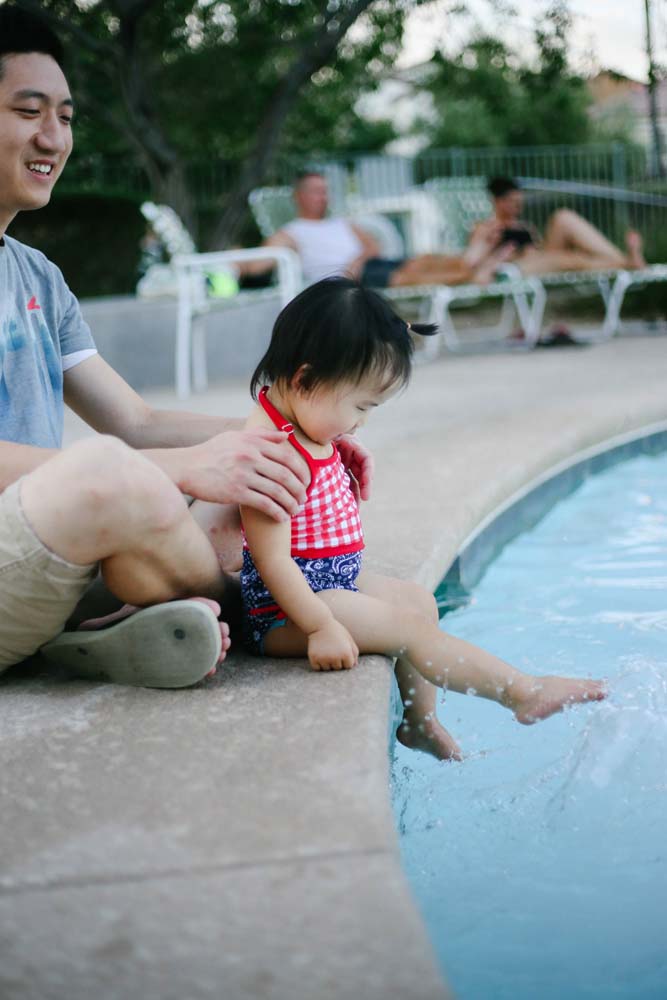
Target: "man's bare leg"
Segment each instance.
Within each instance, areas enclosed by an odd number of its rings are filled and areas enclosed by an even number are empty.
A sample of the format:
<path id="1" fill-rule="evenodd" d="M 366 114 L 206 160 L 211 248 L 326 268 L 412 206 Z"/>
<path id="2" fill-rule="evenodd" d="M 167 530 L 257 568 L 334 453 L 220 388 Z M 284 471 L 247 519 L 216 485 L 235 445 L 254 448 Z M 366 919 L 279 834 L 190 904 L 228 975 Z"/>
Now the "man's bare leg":
<path id="1" fill-rule="evenodd" d="M 469 246 L 461 256 L 449 256 L 436 254 L 419 256 L 408 261 L 391 275 L 389 285 L 394 287 L 418 285 L 448 285 L 453 286 L 470 283 L 487 284 L 492 280 L 498 267 L 512 258 L 515 249 L 508 245 L 494 248 L 487 240 L 479 240 Z"/>
<path id="2" fill-rule="evenodd" d="M 537 276 L 556 272 L 575 271 L 579 272 L 614 269 L 622 265 L 611 263 L 608 257 L 595 257 L 572 250 L 545 250 L 534 248 L 528 248 L 515 262 L 519 269 L 524 276 Z"/>
<path id="3" fill-rule="evenodd" d="M 642 242 L 639 234 L 631 230 L 626 236 L 626 250 L 625 254 L 605 237 L 600 231 L 577 213 L 567 209 L 561 209 L 551 217 L 545 235 L 544 252 L 573 251 L 595 262 L 589 269 L 620 268 L 638 269 L 645 266 L 642 250 Z"/>
<path id="4" fill-rule="evenodd" d="M 634 230 L 628 230 L 625 235 L 625 241 L 627 253 L 628 268 L 634 270 L 638 270 L 646 267 L 646 261 L 643 254 L 643 241 L 640 233 Z"/>
<path id="5" fill-rule="evenodd" d="M 218 504 L 201 501 L 195 501 L 190 508 L 190 513 L 195 521 L 205 533 L 217 555 L 221 566 L 225 572 L 230 573 L 240 571 L 242 564 L 242 551 L 243 547 L 241 522 L 238 506 L 231 504 Z"/>
<path id="6" fill-rule="evenodd" d="M 513 260 L 515 253 L 515 247 L 511 244 L 505 244 L 493 250 L 474 267 L 471 279 L 473 283 L 483 285 L 489 284 L 495 278 L 496 272 L 501 266 Z"/>
<path id="7" fill-rule="evenodd" d="M 206 536 L 191 517 L 181 493 L 159 468 L 115 438 L 98 437 L 77 443 L 24 478 L 20 495 L 25 515 L 43 544 L 65 560 L 82 565 L 99 562 L 104 582 L 119 602 L 139 606 L 151 605 L 181 597 L 200 596 L 221 603 L 227 598 L 227 579 Z M 227 625 L 221 626 L 223 653 L 229 646 Z"/>
<path id="8" fill-rule="evenodd" d="M 435 254 L 417 256 L 407 261 L 399 268 L 394 271 L 389 280 L 390 287 L 396 287 L 431 284 L 455 285 L 464 284 L 470 281 L 472 276 L 472 269 L 468 262 L 461 256 L 450 256 Z"/>
<path id="9" fill-rule="evenodd" d="M 421 676 L 407 659 L 399 656 L 396 661 L 395 674 L 404 707 L 403 719 L 396 733 L 397 739 L 407 747 L 430 754 L 441 760 L 461 760 L 461 750 L 456 741 L 438 720 L 436 708 L 437 688 Z M 419 608 L 426 619 L 437 624 L 439 619 L 435 598 L 423 588 L 410 582 L 379 576 L 364 571 L 359 575 L 358 584 L 361 591 L 367 594 L 389 600 L 399 608 L 409 605 Z"/>

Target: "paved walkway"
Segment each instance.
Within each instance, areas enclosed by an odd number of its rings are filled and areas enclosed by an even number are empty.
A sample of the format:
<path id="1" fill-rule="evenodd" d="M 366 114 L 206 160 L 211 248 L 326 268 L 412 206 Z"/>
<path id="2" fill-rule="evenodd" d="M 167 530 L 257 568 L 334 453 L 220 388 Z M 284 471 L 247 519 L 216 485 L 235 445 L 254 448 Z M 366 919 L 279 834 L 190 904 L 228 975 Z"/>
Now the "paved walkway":
<path id="1" fill-rule="evenodd" d="M 357 670 L 339 675 L 312 674 L 303 663 L 257 661 L 237 654 L 206 686 L 185 692 L 140 691 L 68 681 L 37 668 L 8 674 L 0 683 L 2 842 L 0 873 L 0 996 L 5 1000 L 260 1000 L 434 1000 L 445 995 L 400 866 L 388 792 L 387 732 L 390 667 L 382 658 L 366 658 Z M 631 338 L 588 349 L 541 350 L 529 354 L 446 358 L 416 370 L 409 390 L 375 414 L 363 435 L 379 460 L 375 494 L 365 511 L 369 567 L 436 585 L 464 537 L 495 507 L 531 479 L 584 447 L 667 418 L 667 340 Z M 247 410 L 245 385 L 234 382 L 195 401 L 199 410 L 241 415 Z M 156 394 L 150 401 L 175 406 L 170 394 Z M 69 441 L 81 432 L 73 418 L 66 429 Z"/>

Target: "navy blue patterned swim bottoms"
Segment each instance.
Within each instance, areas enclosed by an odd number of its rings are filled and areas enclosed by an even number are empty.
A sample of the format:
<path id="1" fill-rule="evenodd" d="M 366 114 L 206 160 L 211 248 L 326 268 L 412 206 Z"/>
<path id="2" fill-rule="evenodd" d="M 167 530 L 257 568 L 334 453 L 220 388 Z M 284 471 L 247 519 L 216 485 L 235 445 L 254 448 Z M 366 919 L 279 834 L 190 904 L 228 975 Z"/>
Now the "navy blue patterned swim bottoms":
<path id="1" fill-rule="evenodd" d="M 263 582 L 248 550 L 244 548 L 243 563 L 240 579 L 243 603 L 243 641 L 248 650 L 258 655 L 264 655 L 264 638 L 268 631 L 286 624 L 287 618 L 275 601 Z M 362 551 L 323 558 L 292 557 L 302 573 L 314 593 L 325 590 L 342 590 L 357 591 L 356 580 L 361 568 Z"/>

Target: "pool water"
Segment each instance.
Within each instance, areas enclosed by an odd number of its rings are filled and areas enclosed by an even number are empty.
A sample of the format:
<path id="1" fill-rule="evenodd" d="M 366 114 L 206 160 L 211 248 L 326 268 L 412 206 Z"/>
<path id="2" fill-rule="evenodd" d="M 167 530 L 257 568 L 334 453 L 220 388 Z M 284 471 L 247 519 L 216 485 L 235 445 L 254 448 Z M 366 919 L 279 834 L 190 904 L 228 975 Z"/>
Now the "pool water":
<path id="1" fill-rule="evenodd" d="M 610 998 L 667 999 L 667 455 L 637 457 L 589 479 L 531 530 L 510 543 L 488 570 L 469 603 L 446 616 L 443 628 L 492 651 L 527 672 L 608 677 L 610 695 L 606 702 L 578 707 L 530 728 L 518 725 L 508 711 L 480 699 L 453 694 L 439 701 L 438 715 L 467 753 L 464 763 L 442 763 L 395 745 L 393 792 L 404 863 L 444 972 L 459 1000 L 606 1000 Z"/>

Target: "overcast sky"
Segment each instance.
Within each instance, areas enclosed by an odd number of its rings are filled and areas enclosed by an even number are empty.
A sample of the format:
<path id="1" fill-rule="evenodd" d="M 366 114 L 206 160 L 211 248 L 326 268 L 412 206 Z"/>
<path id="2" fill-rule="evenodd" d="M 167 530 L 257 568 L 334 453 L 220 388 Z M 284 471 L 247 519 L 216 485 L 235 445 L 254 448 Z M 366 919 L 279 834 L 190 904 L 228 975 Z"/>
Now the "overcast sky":
<path id="1" fill-rule="evenodd" d="M 647 80 L 647 63 L 645 51 L 644 0 L 571 0 L 570 9 L 574 16 L 574 26 L 571 37 L 573 61 L 576 69 L 584 71 L 590 67 L 592 53 L 602 67 L 615 69 L 636 79 Z M 513 0 L 518 13 L 518 18 L 492 20 L 487 0 L 468 0 L 469 17 L 448 18 L 444 12 L 447 2 L 436 0 L 410 15 L 401 65 L 410 65 L 428 59 L 437 45 L 444 43 L 449 52 L 456 50 L 457 44 L 467 36 L 474 19 L 493 34 L 502 34 L 507 31 L 506 40 L 513 46 L 525 51 L 531 42 L 535 18 L 547 7 L 547 0 Z M 655 58 L 667 64 L 667 0 L 652 0 L 654 12 L 653 25 Z"/>

